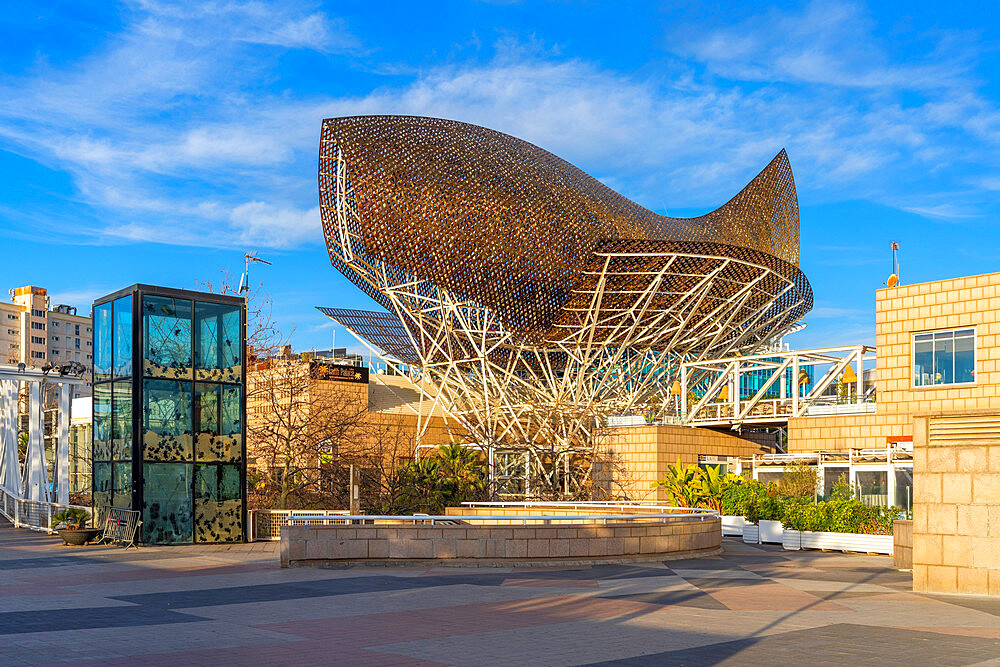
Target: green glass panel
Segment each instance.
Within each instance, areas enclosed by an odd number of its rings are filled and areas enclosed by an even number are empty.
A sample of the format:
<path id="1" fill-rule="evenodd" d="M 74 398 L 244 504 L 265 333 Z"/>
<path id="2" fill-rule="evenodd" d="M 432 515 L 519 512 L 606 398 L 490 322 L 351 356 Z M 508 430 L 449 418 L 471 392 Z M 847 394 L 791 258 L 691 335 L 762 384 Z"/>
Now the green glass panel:
<path id="1" fill-rule="evenodd" d="M 93 469 L 93 505 L 96 511 L 95 514 L 102 517 L 101 510 L 105 505 L 112 505 L 112 467 L 110 463 L 99 462 L 94 464 Z"/>
<path id="2" fill-rule="evenodd" d="M 192 379 L 192 306 L 189 300 L 150 296 L 144 296 L 142 304 L 143 320 L 143 339 L 144 375 L 148 377 L 175 379 Z"/>
<path id="3" fill-rule="evenodd" d="M 242 375 L 242 345 L 241 308 L 237 306 L 199 302 L 195 303 L 195 355 L 196 379 L 233 383 L 240 383 Z"/>
<path id="4" fill-rule="evenodd" d="M 144 415 L 143 446 L 143 461 L 190 461 L 192 457 L 192 395 L 190 383 L 165 380 L 144 380 L 143 389 Z"/>
<path id="5" fill-rule="evenodd" d="M 93 391 L 93 420 L 94 424 L 93 435 L 93 461 L 107 461 L 112 458 L 111 435 L 111 408 L 112 386 L 109 382 L 95 385 Z"/>
<path id="6" fill-rule="evenodd" d="M 131 508 L 132 496 L 132 479 L 131 462 L 124 463 L 114 463 L 112 470 L 112 504 L 117 507 L 127 508 Z"/>
<path id="7" fill-rule="evenodd" d="M 113 373 L 116 377 L 132 375 L 132 296 L 126 296 L 113 301 L 114 338 L 113 343 Z"/>
<path id="8" fill-rule="evenodd" d="M 143 534 L 146 542 L 157 544 L 170 544 L 191 543 L 193 539 L 193 522 L 191 488 L 192 478 L 192 464 L 174 463 L 144 463 L 143 468 Z"/>
<path id="9" fill-rule="evenodd" d="M 242 435 L 241 407 L 241 388 L 237 386 L 222 386 L 221 415 L 221 433 L 224 435 Z"/>
<path id="10" fill-rule="evenodd" d="M 240 468 L 235 465 L 198 464 L 195 469 L 195 538 L 197 542 L 226 542 L 242 540 L 242 519 L 243 509 L 240 488 Z"/>
<path id="11" fill-rule="evenodd" d="M 108 302 L 94 308 L 94 321 L 93 325 L 94 343 L 94 382 L 111 379 L 112 365 L 112 338 L 113 334 L 112 321 L 112 303 Z"/>
<path id="12" fill-rule="evenodd" d="M 114 460 L 119 461 L 132 460 L 132 392 L 131 382 L 119 380 L 113 383 L 112 426 L 112 452 Z"/>

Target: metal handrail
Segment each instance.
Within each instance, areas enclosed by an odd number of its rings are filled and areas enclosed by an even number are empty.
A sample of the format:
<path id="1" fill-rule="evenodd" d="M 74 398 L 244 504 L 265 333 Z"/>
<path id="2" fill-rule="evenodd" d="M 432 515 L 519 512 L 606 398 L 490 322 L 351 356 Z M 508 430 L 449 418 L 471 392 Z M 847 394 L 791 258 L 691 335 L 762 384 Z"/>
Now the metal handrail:
<path id="1" fill-rule="evenodd" d="M 654 507 L 678 512 L 711 511 L 706 508 L 695 508 L 664 505 L 658 501 L 646 500 L 636 501 L 483 501 L 462 502 L 461 506 L 478 507 L 503 507 L 507 506 L 514 507 L 566 507 L 570 508 L 593 507 L 620 507 L 624 508 L 637 506 L 646 507 Z"/>
<path id="2" fill-rule="evenodd" d="M 684 518 L 696 518 L 701 521 L 718 517 L 718 512 L 711 510 L 698 510 L 687 513 L 627 514 L 550 515 L 370 515 L 355 515 L 299 517 L 289 517 L 287 525 L 307 524 L 313 522 L 322 521 L 329 525 L 349 524 L 358 521 L 393 521 L 403 523 L 421 524 L 428 523 L 432 526 L 439 522 L 469 521 L 514 523 L 520 521 L 523 526 L 530 522 L 548 525 L 555 521 L 560 523 L 575 522 L 598 522 L 604 524 L 622 521 L 653 520 L 662 520 Z"/>
<path id="3" fill-rule="evenodd" d="M 15 527 L 46 532 L 50 534 L 55 532 L 51 527 L 52 516 L 62 510 L 69 509 L 83 509 L 93 516 L 91 508 L 76 505 L 62 504 L 18 498 L 5 489 L 0 489 L 0 514 L 9 520 Z M 37 510 L 32 512 L 31 508 Z"/>

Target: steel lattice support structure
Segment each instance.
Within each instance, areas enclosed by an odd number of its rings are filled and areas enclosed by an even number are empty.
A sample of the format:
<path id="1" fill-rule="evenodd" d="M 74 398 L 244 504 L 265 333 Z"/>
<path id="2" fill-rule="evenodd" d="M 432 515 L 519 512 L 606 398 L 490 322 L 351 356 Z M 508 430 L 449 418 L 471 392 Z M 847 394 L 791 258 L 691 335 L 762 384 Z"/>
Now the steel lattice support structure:
<path id="1" fill-rule="evenodd" d="M 321 137 L 319 181 L 323 225 L 332 264 L 387 309 L 389 313 L 320 309 L 385 356 L 419 369 L 426 398 L 459 422 L 466 440 L 489 448 L 526 449 L 543 471 L 568 467 L 568 457 L 589 455 L 594 428 L 608 415 L 667 407 L 670 387 L 681 362 L 750 352 L 787 331 L 812 305 L 811 288 L 798 267 L 798 218 L 793 179 L 783 150 L 747 187 L 720 209 L 695 219 L 667 218 L 643 209 L 552 154 L 513 137 L 472 125 L 427 118 L 374 116 L 325 120 Z"/>

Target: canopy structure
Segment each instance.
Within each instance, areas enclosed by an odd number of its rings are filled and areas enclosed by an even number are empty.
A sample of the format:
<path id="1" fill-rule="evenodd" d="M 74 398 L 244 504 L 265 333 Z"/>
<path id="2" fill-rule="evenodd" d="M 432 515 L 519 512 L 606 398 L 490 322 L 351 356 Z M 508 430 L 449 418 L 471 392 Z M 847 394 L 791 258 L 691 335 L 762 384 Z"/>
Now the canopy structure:
<path id="1" fill-rule="evenodd" d="M 798 264 L 798 208 L 791 168 L 783 150 L 739 193 L 719 209 L 697 218 L 672 218 L 656 214 L 623 197 L 565 161 L 523 140 L 478 126 L 432 118 L 396 116 L 329 118 L 322 125 L 319 162 L 319 188 L 323 227 L 332 264 L 389 312 L 322 310 L 390 358 L 415 366 L 436 389 L 433 400 L 459 420 L 470 440 L 491 447 L 527 447 L 559 455 L 579 449 L 608 414 L 670 409 L 669 387 L 681 362 L 753 352 L 787 332 L 812 306 L 812 291 Z"/>

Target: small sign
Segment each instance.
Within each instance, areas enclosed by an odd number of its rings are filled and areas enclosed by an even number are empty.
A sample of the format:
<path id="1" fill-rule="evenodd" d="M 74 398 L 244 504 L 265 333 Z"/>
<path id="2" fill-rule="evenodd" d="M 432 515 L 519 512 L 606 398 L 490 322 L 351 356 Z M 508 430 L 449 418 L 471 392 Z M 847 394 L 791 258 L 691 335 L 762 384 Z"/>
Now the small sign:
<path id="1" fill-rule="evenodd" d="M 369 379 L 369 369 L 364 367 L 332 365 L 321 365 L 316 370 L 316 375 L 322 379 L 368 384 Z"/>

